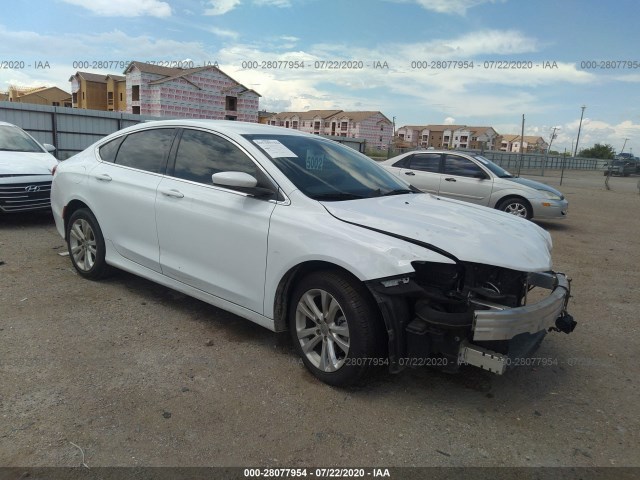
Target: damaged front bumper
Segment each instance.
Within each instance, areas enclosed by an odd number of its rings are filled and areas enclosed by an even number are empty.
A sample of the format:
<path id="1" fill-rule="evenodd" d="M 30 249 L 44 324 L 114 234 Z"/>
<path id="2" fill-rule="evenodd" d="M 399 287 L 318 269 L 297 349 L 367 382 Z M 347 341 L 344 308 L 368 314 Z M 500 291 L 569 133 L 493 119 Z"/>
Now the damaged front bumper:
<path id="1" fill-rule="evenodd" d="M 525 364 L 521 360 L 535 351 L 548 331 L 560 331 L 569 334 L 575 327 L 576 323 L 566 310 L 571 291 L 569 278 L 561 273 L 543 273 L 528 273 L 526 279 L 527 291 L 535 287 L 549 290 L 550 294 L 538 302 L 515 307 L 511 307 L 474 297 L 468 299 L 472 315 L 468 321 L 444 323 L 442 319 L 431 319 L 411 313 L 411 309 L 401 298 L 420 298 L 421 287 L 409 278 L 372 284 L 370 288 L 379 305 L 389 333 L 389 356 L 391 371 L 402 370 L 402 359 L 444 358 L 448 371 L 455 371 L 462 365 L 472 365 L 499 374 L 504 373 L 510 365 Z"/>
<path id="2" fill-rule="evenodd" d="M 483 304 L 488 310 L 474 310 L 473 333 L 473 342 L 509 340 L 509 354 L 502 354 L 466 341 L 461 342 L 458 354 L 458 364 L 469 364 L 502 375 L 510 365 L 527 364 L 521 360 L 535 351 L 540 344 L 547 331 L 551 330 L 571 333 L 577 324 L 567 312 L 567 307 L 570 296 L 570 279 L 563 274 L 528 273 L 528 285 L 551 290 L 551 295 L 536 303 L 514 308 L 508 308 L 498 305 Z"/>

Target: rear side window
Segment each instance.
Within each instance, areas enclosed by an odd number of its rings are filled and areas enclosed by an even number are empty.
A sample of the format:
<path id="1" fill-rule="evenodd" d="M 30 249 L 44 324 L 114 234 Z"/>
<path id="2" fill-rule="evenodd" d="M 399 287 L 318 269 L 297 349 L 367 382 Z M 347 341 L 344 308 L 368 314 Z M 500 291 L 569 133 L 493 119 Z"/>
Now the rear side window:
<path id="1" fill-rule="evenodd" d="M 99 153 L 100 157 L 103 161 L 113 163 L 115 160 L 118 149 L 125 137 L 121 136 L 103 145 L 99 149 Z"/>
<path id="2" fill-rule="evenodd" d="M 115 163 L 119 165 L 126 166 L 154 173 L 160 173 L 164 172 L 166 161 L 175 133 L 175 129 L 154 129 L 131 134 L 127 136 L 121 145 L 117 153 Z"/>
<path id="3" fill-rule="evenodd" d="M 409 168 L 416 170 L 428 172 L 438 173 L 440 166 L 440 154 L 416 154 L 412 156 L 410 163 Z"/>
<path id="4" fill-rule="evenodd" d="M 261 175 L 257 166 L 248 156 L 227 140 L 207 132 L 195 130 L 184 130 L 177 151 L 174 173 L 175 177 L 209 185 L 212 184 L 212 174 L 227 171 L 244 172 L 256 177 L 260 183 Z"/>
<path id="5" fill-rule="evenodd" d="M 396 162 L 392 165 L 393 167 L 404 168 L 406 167 L 411 156 L 407 156 L 403 158 Z"/>

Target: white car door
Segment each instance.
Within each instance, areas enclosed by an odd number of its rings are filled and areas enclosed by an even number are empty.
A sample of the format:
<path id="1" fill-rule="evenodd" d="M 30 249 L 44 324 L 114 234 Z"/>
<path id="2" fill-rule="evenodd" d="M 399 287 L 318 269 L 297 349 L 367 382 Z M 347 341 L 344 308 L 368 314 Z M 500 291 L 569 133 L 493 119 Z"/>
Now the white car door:
<path id="1" fill-rule="evenodd" d="M 269 221 L 276 204 L 271 200 L 253 197 L 237 191 L 213 185 L 211 175 L 223 171 L 246 172 L 263 181 L 269 181 L 249 156 L 225 138 L 206 131 L 185 129 L 181 136 L 175 156 L 175 166 L 161 182 L 158 188 L 156 207 L 156 215 L 160 249 L 160 261 L 163 274 L 196 288 L 259 313 L 263 312 L 264 289 Z"/>
<path id="2" fill-rule="evenodd" d="M 99 154 L 102 161 L 90 171 L 88 176 L 91 187 L 92 209 L 101 226 L 106 241 L 111 242 L 116 251 L 124 257 L 138 264 L 156 271 L 160 272 L 158 239 L 156 231 L 155 212 L 156 190 L 162 178 L 176 130 L 171 128 L 145 130 L 120 137 L 100 147 Z"/>
<path id="3" fill-rule="evenodd" d="M 480 167 L 474 162 L 469 159 L 459 155 L 451 154 L 446 154 L 444 160 L 444 173 L 440 182 L 439 195 L 481 205 L 488 206 L 490 200 L 493 187 L 493 179 Z"/>
<path id="4" fill-rule="evenodd" d="M 420 190 L 434 194 L 438 194 L 441 178 L 440 170 L 441 154 L 437 153 L 417 153 L 410 156 L 406 165 L 401 171 L 401 177 Z"/>

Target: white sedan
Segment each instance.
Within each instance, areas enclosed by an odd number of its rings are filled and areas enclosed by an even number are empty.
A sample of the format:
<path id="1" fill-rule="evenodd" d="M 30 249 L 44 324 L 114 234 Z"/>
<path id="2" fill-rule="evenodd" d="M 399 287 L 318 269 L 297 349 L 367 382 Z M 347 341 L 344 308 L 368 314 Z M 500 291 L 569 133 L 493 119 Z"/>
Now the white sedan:
<path id="1" fill-rule="evenodd" d="M 50 193 L 52 178 L 52 171 L 59 162 L 50 152 L 55 150 L 54 146 L 48 144 L 42 145 L 18 126 L 5 122 L 0 122 L 0 213 L 15 213 L 42 210 L 48 210 L 50 206 Z"/>
<path id="2" fill-rule="evenodd" d="M 422 150 L 408 152 L 389 159 L 380 163 L 389 171 L 423 191 L 437 195 L 498 209 L 523 218 L 550 219 L 564 218 L 568 211 L 568 202 L 562 193 L 552 187 L 537 181 L 514 176 L 499 166 L 482 156 L 477 154 L 454 151 Z"/>
<path id="3" fill-rule="evenodd" d="M 549 329 L 570 332 L 576 324 L 566 310 L 570 287 L 565 275 L 552 272 L 550 234 L 532 223 L 503 213 L 418 192 L 360 153 L 329 140 L 283 128 L 228 121 L 176 120 L 145 123 L 116 132 L 58 166 L 52 187 L 52 206 L 57 229 L 67 242 L 71 260 L 79 274 L 89 279 L 103 278 L 115 266 L 228 310 L 277 332 L 288 329 L 296 349 L 310 372 L 331 385 L 354 384 L 373 368 L 385 365 L 394 373 L 409 365 L 433 365 L 453 372 L 466 363 L 502 374 L 513 355 L 525 355 L 536 347 Z M 525 306 L 528 291 L 536 286 L 550 291 L 543 301 Z"/>

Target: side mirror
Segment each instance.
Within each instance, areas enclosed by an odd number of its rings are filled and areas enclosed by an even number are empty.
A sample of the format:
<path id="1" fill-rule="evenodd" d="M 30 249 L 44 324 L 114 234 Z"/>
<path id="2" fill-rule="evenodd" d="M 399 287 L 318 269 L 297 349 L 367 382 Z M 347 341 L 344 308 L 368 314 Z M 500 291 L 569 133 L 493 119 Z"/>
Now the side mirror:
<path id="1" fill-rule="evenodd" d="M 273 190 L 257 186 L 257 179 L 248 173 L 233 171 L 226 172 L 220 172 L 212 175 L 212 181 L 214 185 L 226 187 L 257 197 L 268 197 L 276 194 Z"/>
<path id="2" fill-rule="evenodd" d="M 47 152 L 51 153 L 55 151 L 56 149 L 56 147 L 50 144 L 46 143 L 42 145 L 43 146 Z"/>

